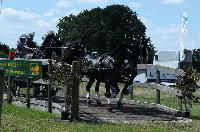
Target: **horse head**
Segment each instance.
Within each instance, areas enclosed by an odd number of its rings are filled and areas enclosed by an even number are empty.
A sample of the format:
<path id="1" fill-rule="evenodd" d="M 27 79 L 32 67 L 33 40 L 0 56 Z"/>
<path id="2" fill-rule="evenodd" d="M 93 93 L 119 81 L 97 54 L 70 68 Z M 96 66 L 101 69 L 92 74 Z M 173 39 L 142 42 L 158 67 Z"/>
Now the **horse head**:
<path id="1" fill-rule="evenodd" d="M 54 58 L 59 58 L 63 55 L 62 54 L 61 48 L 62 44 L 61 42 L 55 33 L 51 32 L 49 33 L 48 33 L 44 39 L 44 40 L 41 47 L 41 51 L 43 52 L 45 60 L 46 59 L 50 59 L 54 56 L 56 57 Z"/>
<path id="2" fill-rule="evenodd" d="M 86 56 L 87 52 L 86 48 L 86 44 L 81 40 L 79 39 L 75 41 L 74 41 L 69 44 L 67 44 L 67 45 L 63 52 L 63 61 L 69 63 L 67 64 L 72 64 L 72 61 L 77 61 L 81 59 Z"/>

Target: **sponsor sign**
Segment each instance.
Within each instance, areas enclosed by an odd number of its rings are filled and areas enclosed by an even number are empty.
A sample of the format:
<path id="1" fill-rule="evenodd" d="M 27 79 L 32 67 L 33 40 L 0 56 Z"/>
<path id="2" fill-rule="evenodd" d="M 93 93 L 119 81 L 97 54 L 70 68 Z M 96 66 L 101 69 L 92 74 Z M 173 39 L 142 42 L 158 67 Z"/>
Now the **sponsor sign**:
<path id="1" fill-rule="evenodd" d="M 42 62 L 40 61 L 36 61 L 20 60 L 0 60 L 0 68 L 2 68 L 6 70 L 6 75 L 9 76 L 25 77 L 34 78 L 41 78 L 42 76 Z"/>
<path id="2" fill-rule="evenodd" d="M 160 81 L 162 82 L 166 82 L 175 83 L 177 77 L 175 73 L 168 73 L 165 71 L 160 71 Z M 156 82 L 157 76 L 156 70 L 154 69 L 147 69 L 147 82 Z"/>

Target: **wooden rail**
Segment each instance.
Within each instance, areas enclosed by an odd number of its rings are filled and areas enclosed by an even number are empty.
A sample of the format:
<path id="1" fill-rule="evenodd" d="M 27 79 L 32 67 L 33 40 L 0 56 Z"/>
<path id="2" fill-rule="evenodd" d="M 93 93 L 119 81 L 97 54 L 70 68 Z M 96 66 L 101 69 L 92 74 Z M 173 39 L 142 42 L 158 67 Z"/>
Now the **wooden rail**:
<path id="1" fill-rule="evenodd" d="M 133 85 L 134 86 L 145 88 L 151 88 L 156 89 L 156 97 L 155 102 L 156 106 L 163 109 L 163 110 L 174 111 L 178 113 L 183 113 L 182 110 L 182 92 L 180 90 L 176 89 L 166 86 L 160 84 L 160 71 L 163 71 L 167 73 L 173 73 L 177 75 L 178 76 L 182 76 L 184 75 L 184 71 L 180 69 L 176 69 L 168 67 L 158 65 L 146 64 L 138 64 L 137 67 L 138 70 L 153 70 L 157 71 L 156 74 L 157 74 L 156 83 L 146 83 L 134 82 Z M 160 93 L 161 91 L 170 94 L 174 95 L 178 97 L 178 110 L 173 109 L 166 106 L 160 104 Z M 131 94 L 131 95 L 133 94 L 133 90 Z M 132 100 L 132 96 L 131 97 Z"/>
<path id="2" fill-rule="evenodd" d="M 134 82 L 133 85 L 135 87 L 150 88 L 156 89 L 161 91 L 164 92 L 177 96 L 182 96 L 181 91 L 178 90 L 170 87 L 159 84 L 146 83 Z"/>

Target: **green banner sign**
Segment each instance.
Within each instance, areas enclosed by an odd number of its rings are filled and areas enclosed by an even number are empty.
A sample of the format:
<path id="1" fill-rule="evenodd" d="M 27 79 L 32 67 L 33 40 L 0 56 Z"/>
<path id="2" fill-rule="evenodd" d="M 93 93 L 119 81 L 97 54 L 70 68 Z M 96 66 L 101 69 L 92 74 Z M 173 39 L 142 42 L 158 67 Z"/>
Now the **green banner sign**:
<path id="1" fill-rule="evenodd" d="M 0 68 L 4 68 L 6 71 L 6 75 L 11 76 L 25 77 L 34 78 L 41 78 L 42 76 L 42 62 L 40 61 L 36 61 L 20 60 L 0 60 Z"/>

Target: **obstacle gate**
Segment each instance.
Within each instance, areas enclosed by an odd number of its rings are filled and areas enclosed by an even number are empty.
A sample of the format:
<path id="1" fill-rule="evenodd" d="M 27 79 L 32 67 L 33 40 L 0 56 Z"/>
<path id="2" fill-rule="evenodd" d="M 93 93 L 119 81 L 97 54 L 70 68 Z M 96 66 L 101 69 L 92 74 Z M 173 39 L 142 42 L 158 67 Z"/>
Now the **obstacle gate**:
<path id="1" fill-rule="evenodd" d="M 147 70 L 156 71 L 154 78 L 152 82 L 155 82 L 153 83 L 146 83 L 134 82 L 133 85 L 134 87 L 151 88 L 155 89 L 156 90 L 155 101 L 154 105 L 159 108 L 164 110 L 167 111 L 174 113 L 178 113 L 183 114 L 182 109 L 182 92 L 177 89 L 173 88 L 172 88 L 168 86 L 161 85 L 161 82 L 171 82 L 170 79 L 171 78 L 161 80 L 160 78 L 161 72 L 165 72 L 165 73 L 177 76 L 182 76 L 184 75 L 184 71 L 180 69 L 176 69 L 168 67 L 158 65 L 146 64 L 138 64 L 137 67 L 138 70 L 144 70 L 144 71 L 147 77 Z M 176 109 L 165 106 L 160 103 L 160 99 L 161 97 L 160 93 L 161 91 L 176 96 L 178 99 L 178 103 L 177 101 L 178 107 L 177 109 Z M 130 99 L 133 99 L 133 92 L 135 91 L 132 91 L 130 97 Z M 173 78 L 174 80 L 174 77 Z"/>

